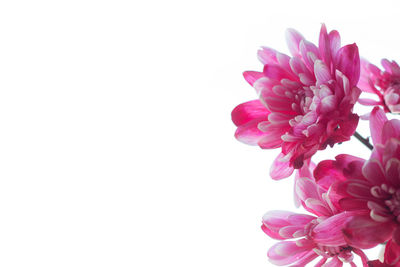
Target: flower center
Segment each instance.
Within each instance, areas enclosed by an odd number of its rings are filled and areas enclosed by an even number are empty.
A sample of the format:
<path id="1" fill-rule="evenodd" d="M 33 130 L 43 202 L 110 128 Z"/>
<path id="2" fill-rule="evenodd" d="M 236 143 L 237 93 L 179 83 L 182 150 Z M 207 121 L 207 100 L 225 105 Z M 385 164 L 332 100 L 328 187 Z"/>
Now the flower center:
<path id="1" fill-rule="evenodd" d="M 396 219 L 400 224 L 400 188 L 398 189 L 392 186 L 388 186 L 387 184 L 383 184 L 380 186 L 375 186 L 371 188 L 371 194 L 375 197 L 384 200 L 384 203 L 390 212 Z"/>
<path id="2" fill-rule="evenodd" d="M 392 196 L 390 199 L 385 201 L 385 203 L 388 208 L 391 212 L 396 218 L 399 223 L 400 221 L 400 189 L 398 189 Z"/>

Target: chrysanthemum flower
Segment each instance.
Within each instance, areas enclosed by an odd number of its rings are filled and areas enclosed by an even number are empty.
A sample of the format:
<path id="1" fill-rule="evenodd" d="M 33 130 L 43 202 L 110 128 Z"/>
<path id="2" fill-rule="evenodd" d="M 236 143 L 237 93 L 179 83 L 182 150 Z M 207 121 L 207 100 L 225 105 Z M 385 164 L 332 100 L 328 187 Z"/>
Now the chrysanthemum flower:
<path id="1" fill-rule="evenodd" d="M 376 66 L 364 60 L 361 61 L 361 76 L 358 87 L 364 92 L 376 95 L 379 100 L 359 98 L 361 104 L 374 106 L 379 105 L 386 111 L 384 112 L 400 113 L 400 66 L 394 61 L 391 62 L 384 58 L 381 63 L 385 70 L 381 70 Z"/>
<path id="2" fill-rule="evenodd" d="M 236 107 L 232 113 L 232 120 L 238 127 L 235 135 L 238 140 L 251 145 L 258 145 L 264 149 L 281 148 L 281 152 L 273 164 L 270 173 L 272 178 L 278 179 L 290 176 L 294 170 L 299 168 L 319 150 L 325 149 L 328 145 L 332 146 L 336 143 L 349 140 L 356 128 L 358 121 L 358 116 L 352 112 L 353 106 L 356 102 L 361 91 L 356 87 L 360 73 L 360 62 L 358 49 L 355 44 L 340 47 L 340 37 L 337 31 L 328 32 L 323 24 L 320 33 L 318 47 L 304 39 L 302 35 L 296 31 L 291 29 L 287 31 L 287 41 L 292 57 L 265 47 L 258 52 L 258 57 L 264 65 L 263 72 L 247 71 L 243 73 L 245 78 L 256 90 L 260 99 L 244 103 Z"/>
<path id="3" fill-rule="evenodd" d="M 280 240 L 286 240 L 278 243 L 271 247 L 268 252 L 268 256 L 271 263 L 280 266 L 294 264 L 290 266 L 305 266 L 316 258 L 321 257 L 316 266 L 326 266 L 339 267 L 346 263 L 356 266 L 353 262 L 354 253 L 360 256 L 364 266 L 368 266 L 365 254 L 360 250 L 349 246 L 344 237 L 342 232 L 344 224 L 357 212 L 343 212 L 335 208 L 332 204 L 325 190 L 317 185 L 314 181 L 308 178 L 299 178 L 296 182 L 296 190 L 299 197 L 304 208 L 315 216 L 284 211 L 271 211 L 264 215 L 262 228 L 265 233 L 272 238 Z"/>
<path id="4" fill-rule="evenodd" d="M 330 160 L 319 163 L 314 172 L 315 177 L 317 181 L 325 184 L 334 183 L 334 189 L 336 201 L 341 208 L 348 211 L 354 211 L 365 212 L 365 214 L 353 217 L 344 230 L 346 239 L 352 246 L 360 248 L 370 248 L 387 241 L 385 253 L 385 263 L 394 264 L 400 260 L 400 120 L 387 120 L 384 111 L 376 107 L 371 111 L 370 126 L 374 149 L 369 161 L 346 155 L 339 155 L 335 161 Z"/>

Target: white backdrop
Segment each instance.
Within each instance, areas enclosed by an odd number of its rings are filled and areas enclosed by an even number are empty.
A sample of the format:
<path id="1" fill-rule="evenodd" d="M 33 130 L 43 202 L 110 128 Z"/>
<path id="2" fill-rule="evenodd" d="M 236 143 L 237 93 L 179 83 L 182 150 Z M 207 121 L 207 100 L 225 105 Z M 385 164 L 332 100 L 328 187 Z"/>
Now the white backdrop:
<path id="1" fill-rule="evenodd" d="M 246 70 L 262 70 L 255 55 L 259 46 L 264 45 L 285 52 L 284 30 L 289 27 L 297 28 L 309 40 L 316 42 L 321 23 L 325 22 L 328 28 L 340 30 L 343 43 L 357 42 L 361 52 L 376 64 L 381 57 L 400 60 L 399 4 L 394 1 L 275 1 L 86 1 L 14 1 L 0 2 L 0 266 L 132 266 L 139 267 L 270 266 L 265 253 L 273 242 L 260 230 L 262 214 L 271 209 L 292 209 L 292 178 L 276 183 L 268 177 L 269 165 L 279 151 L 265 151 L 239 143 L 233 137 L 235 128 L 230 119 L 230 112 L 236 105 L 256 97 L 255 92 L 243 79 L 242 72 Z M 318 159 L 326 159 L 351 148 L 356 155 L 366 156 L 369 152 L 354 141 L 354 149 L 347 144 L 321 153 Z"/>

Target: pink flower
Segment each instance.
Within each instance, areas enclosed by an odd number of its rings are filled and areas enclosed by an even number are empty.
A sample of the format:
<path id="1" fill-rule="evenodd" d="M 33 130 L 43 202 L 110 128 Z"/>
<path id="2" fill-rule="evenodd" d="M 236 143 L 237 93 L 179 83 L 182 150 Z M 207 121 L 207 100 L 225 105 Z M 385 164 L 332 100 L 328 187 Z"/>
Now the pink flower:
<path id="1" fill-rule="evenodd" d="M 335 161 L 322 161 L 316 168 L 314 174 L 318 183 L 326 184 L 333 183 L 335 201 L 342 210 L 366 212 L 353 217 L 347 224 L 344 233 L 349 244 L 359 248 L 370 248 L 389 240 L 385 254 L 385 263 L 394 264 L 400 260 L 400 120 L 387 120 L 384 112 L 376 106 L 371 113 L 370 122 L 371 134 L 374 146 L 371 157 L 368 161 L 347 155 L 339 155 Z"/>
<path id="2" fill-rule="evenodd" d="M 361 76 L 358 86 L 361 90 L 367 93 L 371 93 L 377 96 L 379 100 L 367 99 L 359 99 L 359 103 L 366 105 L 379 105 L 384 108 L 385 112 L 400 113 L 400 66 L 394 61 L 391 62 L 385 58 L 380 62 L 384 68 L 384 72 L 376 66 L 362 59 Z"/>
<path id="3" fill-rule="evenodd" d="M 337 31 L 327 33 L 326 26 L 322 24 L 318 47 L 304 39 L 302 35 L 291 29 L 287 31 L 287 41 L 292 57 L 265 47 L 258 52 L 258 57 L 264 65 L 263 72 L 249 71 L 244 72 L 244 77 L 256 90 L 260 99 L 241 104 L 232 111 L 232 120 L 238 127 L 235 135 L 238 140 L 251 145 L 258 145 L 264 149 L 281 148 L 281 152 L 273 164 L 271 170 L 271 178 L 278 179 L 290 176 L 294 169 L 300 168 L 305 160 L 309 160 L 317 151 L 325 149 L 328 145 L 332 146 L 336 143 L 349 140 L 356 128 L 358 121 L 358 116 L 352 112 L 353 106 L 356 102 L 361 92 L 356 86 L 360 72 L 360 62 L 357 45 L 353 44 L 340 47 L 340 37 Z"/>
<path id="4" fill-rule="evenodd" d="M 271 247 L 268 252 L 268 256 L 271 263 L 281 266 L 292 264 L 291 266 L 304 266 L 320 256 L 322 257 L 315 266 L 332 266 L 336 267 L 343 266 L 343 263 L 351 263 L 352 266 L 356 266 L 353 262 L 353 253 L 359 255 L 363 262 L 363 266 L 367 266 L 367 259 L 364 253 L 360 250 L 349 246 L 342 233 L 343 225 L 354 216 L 357 212 L 343 212 L 335 208 L 330 201 L 326 191 L 309 178 L 299 178 L 296 182 L 296 190 L 299 197 L 304 208 L 315 215 L 298 214 L 285 211 L 271 211 L 264 215 L 262 229 L 269 236 L 275 239 L 284 240 Z"/>

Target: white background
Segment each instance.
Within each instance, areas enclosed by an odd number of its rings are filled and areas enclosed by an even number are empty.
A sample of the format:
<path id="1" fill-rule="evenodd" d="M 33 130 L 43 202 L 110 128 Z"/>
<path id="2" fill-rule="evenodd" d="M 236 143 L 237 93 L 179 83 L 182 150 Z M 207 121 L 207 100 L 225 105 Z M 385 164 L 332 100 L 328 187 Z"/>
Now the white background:
<path id="1" fill-rule="evenodd" d="M 285 52 L 284 30 L 289 27 L 297 28 L 310 41 L 317 42 L 320 24 L 324 21 L 329 29 L 339 29 L 344 44 L 357 42 L 361 53 L 377 64 L 382 57 L 400 60 L 399 6 L 393 1 L 169 1 L 71 1 L 1 1 L 0 9 L 0 266 L 171 266 L 178 267 L 231 266 L 270 266 L 265 253 L 273 242 L 260 230 L 262 214 L 271 209 L 292 209 L 292 179 L 274 183 L 268 176 L 269 165 L 279 151 L 265 151 L 239 143 L 233 137 L 235 128 L 230 119 L 230 112 L 238 104 L 256 98 L 255 91 L 243 80 L 242 71 L 262 69 L 255 56 L 258 47 L 264 45 Z M 321 153 L 318 159 L 332 158 L 336 153 L 343 153 L 348 144 Z M 352 152 L 357 155 L 367 157 L 369 152 L 354 141 Z"/>

